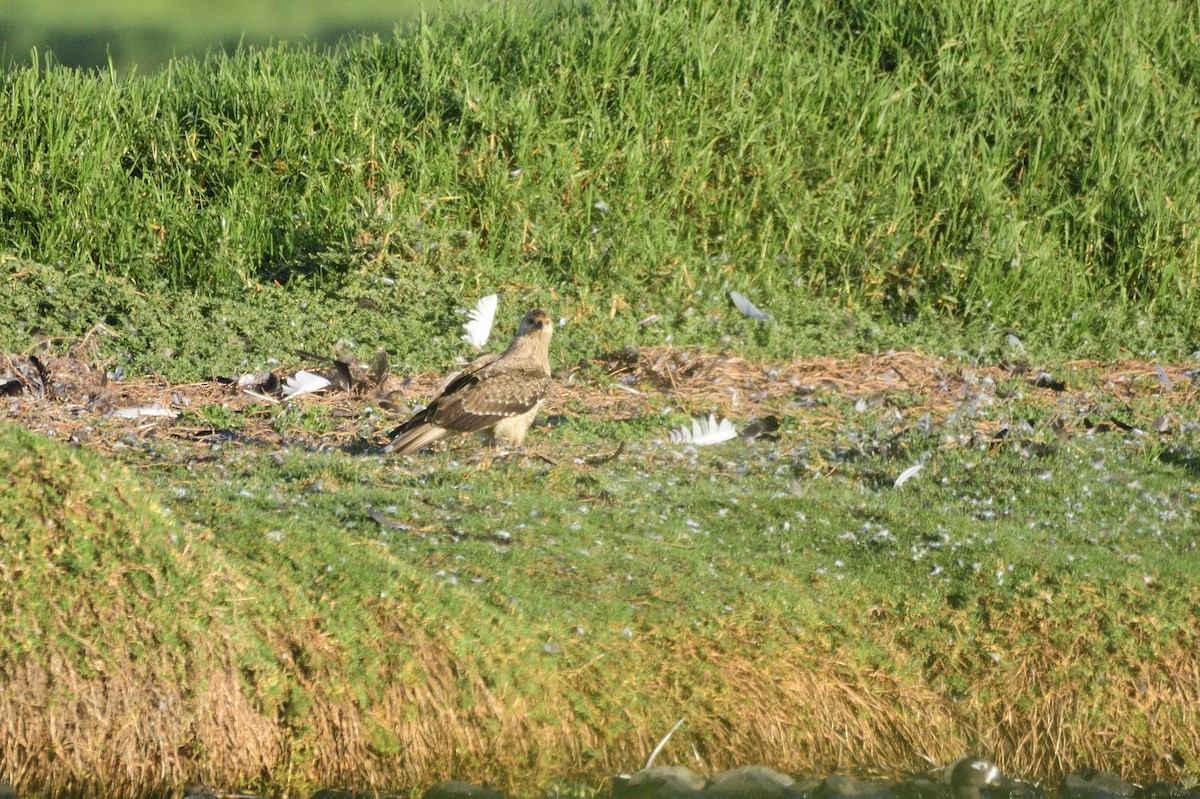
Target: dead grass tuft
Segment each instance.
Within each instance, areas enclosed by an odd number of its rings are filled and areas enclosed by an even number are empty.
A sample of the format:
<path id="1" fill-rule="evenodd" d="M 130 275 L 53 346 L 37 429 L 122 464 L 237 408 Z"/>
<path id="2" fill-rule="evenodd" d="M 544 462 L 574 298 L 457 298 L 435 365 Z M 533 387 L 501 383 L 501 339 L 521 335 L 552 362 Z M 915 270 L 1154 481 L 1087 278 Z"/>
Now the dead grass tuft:
<path id="1" fill-rule="evenodd" d="M 266 713 L 251 705 L 246 684 L 227 666 L 196 675 L 190 686 L 165 686 L 145 664 L 125 663 L 121 672 L 86 676 L 58 656 L 45 667 L 8 662 L 0 686 L 0 765 L 8 778 L 52 795 L 99 791 L 118 797 L 142 797 L 196 779 L 228 790 L 255 784 L 273 792 L 304 791 L 311 785 L 340 785 L 380 791 L 422 786 L 450 777 L 486 782 L 518 796 L 569 776 L 599 785 L 612 773 L 636 769 L 675 717 L 687 720 L 663 754 L 663 762 L 684 762 L 707 773 L 751 762 L 769 763 L 794 774 L 817 775 L 838 771 L 896 774 L 923 768 L 922 754 L 943 762 L 974 747 L 993 754 L 1010 773 L 1049 780 L 1067 770 L 1095 764 L 1147 779 L 1171 779 L 1165 751 L 1195 752 L 1200 702 L 1200 659 L 1191 647 L 1168 652 L 1163 665 L 1146 665 L 1127 675 L 1115 666 L 1103 688 L 1082 685 L 1069 676 L 1080 671 L 1055 653 L 1024 652 L 1005 668 L 976 667 L 967 674 L 974 693 L 955 697 L 930 674 L 862 666 L 847 652 L 813 653 L 801 642 L 763 647 L 762 634 L 729 629 L 710 637 L 680 637 L 670 641 L 634 641 L 627 651 L 537 658 L 525 665 L 529 681 L 496 683 L 488 667 L 489 652 L 463 659 L 456 634 L 443 638 L 409 623 L 396 622 L 379 643 L 380 650 L 403 650 L 409 660 L 387 677 L 381 696 L 364 706 L 344 697 L 335 662 L 319 673 L 289 673 L 307 703 L 300 714 Z"/>
<path id="2" fill-rule="evenodd" d="M 150 663 L 124 659 L 106 667 L 103 673 L 85 675 L 65 657 L 54 653 L 45 665 L 26 660 L 5 663 L 0 674 L 0 770 L 19 785 L 29 786 L 49 795 L 101 795 L 130 798 L 158 794 L 189 779 L 219 784 L 251 784 L 279 774 L 281 729 L 250 706 L 236 676 L 227 669 L 193 675 L 196 683 L 168 684 Z"/>

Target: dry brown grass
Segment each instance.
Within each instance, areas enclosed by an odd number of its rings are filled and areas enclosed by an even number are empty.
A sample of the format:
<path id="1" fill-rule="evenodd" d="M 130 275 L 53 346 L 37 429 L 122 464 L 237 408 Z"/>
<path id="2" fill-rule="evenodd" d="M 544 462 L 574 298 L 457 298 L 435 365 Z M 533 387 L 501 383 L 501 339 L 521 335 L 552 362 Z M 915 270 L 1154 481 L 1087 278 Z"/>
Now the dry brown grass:
<path id="1" fill-rule="evenodd" d="M 715 635 L 637 642 L 619 657 L 623 669 L 613 672 L 605 657 L 548 659 L 530 666 L 528 684 L 491 685 L 486 662 L 454 655 L 455 642 L 430 635 L 417 625 L 396 620 L 378 646 L 408 652 L 412 665 L 392 676 L 382 696 L 365 708 L 344 697 L 335 673 L 289 674 L 311 702 L 299 726 L 254 706 L 245 684 L 228 664 L 190 675 L 188 685 L 164 685 L 152 665 L 125 661 L 120 671 L 84 675 L 56 657 L 45 667 L 6 662 L 0 684 L 0 772 L 18 784 L 53 794 L 86 793 L 138 798 L 196 779 L 228 790 L 253 785 L 273 793 L 302 793 L 313 785 L 340 785 L 379 790 L 418 787 L 449 776 L 487 782 L 520 797 L 567 777 L 600 786 L 607 775 L 636 768 L 676 717 L 687 718 L 662 757 L 708 771 L 761 761 L 796 774 L 818 775 L 840 770 L 892 774 L 923 767 L 922 755 L 944 762 L 973 747 L 993 754 L 1009 773 L 1044 779 L 1094 763 L 1143 779 L 1175 779 L 1169 756 L 1194 752 L 1200 743 L 1200 654 L 1183 645 L 1129 676 L 1116 667 L 1104 687 L 1080 685 L 1069 675 L 1081 672 L 1056 651 L 1015 651 L 1004 665 L 978 663 L 965 669 L 972 695 L 954 698 L 938 683 L 908 669 L 865 668 L 851 652 L 814 653 L 803 642 L 761 648 L 764 632 L 729 628 Z M 308 647 L 302 630 L 289 647 Z M 373 745 L 384 732 L 394 748 Z M 947 664 L 933 663 L 924 676 L 931 677 Z"/>

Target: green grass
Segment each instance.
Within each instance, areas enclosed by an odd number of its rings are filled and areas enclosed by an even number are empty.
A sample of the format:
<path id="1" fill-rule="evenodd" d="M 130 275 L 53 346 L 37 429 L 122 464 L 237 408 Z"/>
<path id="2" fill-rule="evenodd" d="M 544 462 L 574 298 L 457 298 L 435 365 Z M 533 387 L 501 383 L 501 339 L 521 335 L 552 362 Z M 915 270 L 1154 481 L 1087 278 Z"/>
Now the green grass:
<path id="1" fill-rule="evenodd" d="M 0 124 L 0 247 L 84 282 L 122 278 L 171 303 L 198 290 L 229 306 L 277 281 L 296 291 L 338 290 L 355 275 L 380 274 L 408 283 L 394 314 L 410 309 L 447 327 L 463 296 L 504 288 L 584 326 L 590 348 L 649 337 L 697 341 L 731 334 L 747 352 L 786 358 L 842 339 L 862 350 L 934 344 L 940 350 L 995 351 L 1009 330 L 1057 355 L 1188 354 L 1197 341 L 1198 124 L 1187 99 L 1196 96 L 1195 10 L 1178 4 L 1065 3 L 1048 14 L 1037 4 L 775 4 L 750 0 L 741 4 L 603 4 L 541 8 L 494 5 L 441 13 L 401 36 L 351 40 L 335 51 L 285 46 L 173 62 L 160 72 L 128 80 L 49 66 L 9 68 L 2 76 L 9 101 Z M 730 287 L 748 295 L 775 317 L 768 329 L 726 320 Z M 828 330 L 832 307 L 850 315 L 848 335 Z M 654 311 L 664 322 L 644 332 L 634 323 Z"/>

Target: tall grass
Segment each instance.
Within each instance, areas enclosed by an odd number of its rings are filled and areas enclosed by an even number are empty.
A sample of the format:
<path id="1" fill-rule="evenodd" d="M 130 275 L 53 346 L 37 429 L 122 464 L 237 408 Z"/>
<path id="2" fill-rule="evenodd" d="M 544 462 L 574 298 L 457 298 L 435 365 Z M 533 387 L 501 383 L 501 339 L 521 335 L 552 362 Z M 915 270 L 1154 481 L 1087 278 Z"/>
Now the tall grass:
<path id="1" fill-rule="evenodd" d="M 1195 339 L 1200 274 L 1197 47 L 1200 10 L 1171 2 L 868 2 L 692 2 L 667 5 L 644 2 L 539 7 L 503 4 L 433 16 L 391 38 L 359 38 L 334 51 L 285 46 L 175 62 L 160 73 L 132 79 L 83 74 L 46 63 L 7 70 L 0 122 L 1 247 L 27 258 L 142 280 L 164 274 L 176 289 L 215 289 L 340 270 L 365 257 L 437 281 L 537 286 L 578 307 L 680 308 L 733 285 L 782 310 L 820 297 L 902 321 L 941 316 L 1118 345 L 1132 317 Z"/>

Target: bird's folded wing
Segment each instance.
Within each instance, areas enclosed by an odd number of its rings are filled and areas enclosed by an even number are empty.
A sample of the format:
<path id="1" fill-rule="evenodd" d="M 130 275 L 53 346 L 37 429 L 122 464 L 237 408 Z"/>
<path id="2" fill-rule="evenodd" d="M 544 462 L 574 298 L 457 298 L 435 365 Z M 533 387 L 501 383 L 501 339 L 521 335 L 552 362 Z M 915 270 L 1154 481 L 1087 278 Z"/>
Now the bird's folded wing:
<path id="1" fill-rule="evenodd" d="M 460 387 L 462 382 L 486 366 L 498 360 L 500 353 L 488 353 L 475 359 L 465 366 L 462 370 L 452 373 L 445 378 L 434 394 L 435 399 L 447 393 L 452 393 Z"/>
<path id="2" fill-rule="evenodd" d="M 469 432 L 485 429 L 504 419 L 524 414 L 535 409 L 546 396 L 550 386 L 550 378 L 540 371 L 505 370 L 489 373 L 484 377 L 471 375 L 462 380 L 457 387 L 451 386 L 438 400 L 436 408 L 430 419 L 434 424 L 456 431 Z"/>

